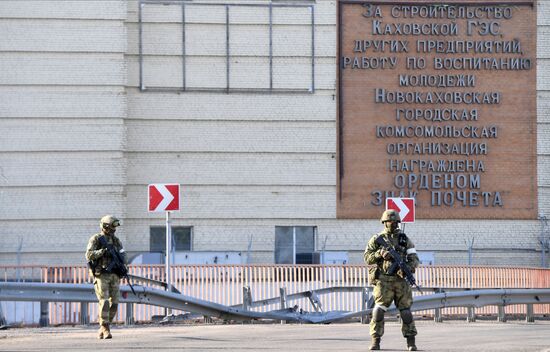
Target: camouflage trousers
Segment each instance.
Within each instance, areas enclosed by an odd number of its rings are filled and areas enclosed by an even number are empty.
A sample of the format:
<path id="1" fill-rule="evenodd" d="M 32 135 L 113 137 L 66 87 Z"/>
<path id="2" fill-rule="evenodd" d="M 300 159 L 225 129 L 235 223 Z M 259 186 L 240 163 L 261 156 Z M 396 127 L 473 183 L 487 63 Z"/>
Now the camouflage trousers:
<path id="1" fill-rule="evenodd" d="M 96 295 L 98 299 L 99 307 L 99 324 L 101 325 L 111 323 L 116 315 L 120 296 L 119 286 L 120 284 L 120 279 L 117 274 L 109 273 L 103 273 L 96 277 L 94 281 L 94 287 Z"/>
<path id="2" fill-rule="evenodd" d="M 397 276 L 384 276 L 383 274 L 376 284 L 373 291 L 375 306 L 381 306 L 385 311 L 394 301 L 396 307 L 400 310 L 411 308 L 412 303 L 412 290 L 409 284 L 403 279 Z M 370 322 L 370 334 L 374 337 L 382 337 L 384 333 L 384 320 L 377 322 L 373 317 Z M 409 324 L 402 323 L 402 333 L 404 337 L 409 337 L 416 336 L 417 332 L 414 321 Z"/>

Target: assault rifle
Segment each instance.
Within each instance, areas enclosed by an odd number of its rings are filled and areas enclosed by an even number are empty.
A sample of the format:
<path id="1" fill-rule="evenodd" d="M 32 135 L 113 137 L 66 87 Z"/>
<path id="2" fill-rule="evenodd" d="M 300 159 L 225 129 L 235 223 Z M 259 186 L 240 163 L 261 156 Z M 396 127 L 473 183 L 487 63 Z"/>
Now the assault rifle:
<path id="1" fill-rule="evenodd" d="M 109 244 L 104 236 L 100 236 L 99 240 L 102 246 L 102 247 L 106 248 L 112 259 L 105 271 L 110 272 L 117 274 L 121 278 L 125 278 L 132 291 L 135 296 L 136 294 L 128 276 L 128 271 L 125 264 L 124 265 L 124 260 L 120 253 L 110 244 Z"/>
<path id="2" fill-rule="evenodd" d="M 393 265 L 389 268 L 388 273 L 390 275 L 394 275 L 399 269 L 402 271 L 404 278 L 409 284 L 411 286 L 415 286 L 419 292 L 422 292 L 420 287 L 417 284 L 414 276 L 399 253 L 396 250 L 391 243 L 387 242 L 383 236 L 378 236 L 375 241 L 378 244 L 387 251 L 389 252 L 393 260 Z"/>

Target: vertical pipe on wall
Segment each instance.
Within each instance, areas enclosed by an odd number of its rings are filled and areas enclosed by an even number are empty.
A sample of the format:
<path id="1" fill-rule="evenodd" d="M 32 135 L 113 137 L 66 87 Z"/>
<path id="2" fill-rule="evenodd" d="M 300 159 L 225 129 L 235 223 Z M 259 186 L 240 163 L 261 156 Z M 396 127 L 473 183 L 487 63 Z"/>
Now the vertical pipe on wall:
<path id="1" fill-rule="evenodd" d="M 311 44 L 311 78 L 311 87 L 310 89 L 311 93 L 315 93 L 315 24 L 314 7 L 310 5 L 311 17 L 311 25 L 312 29 L 311 38 L 312 43 Z"/>
<path id="2" fill-rule="evenodd" d="M 269 85 L 270 93 L 273 89 L 273 7 L 271 3 L 269 5 L 269 69 L 270 81 Z"/>
<path id="3" fill-rule="evenodd" d="M 229 39 L 230 41 L 229 26 L 229 5 L 225 5 L 226 15 L 226 68 L 226 92 L 229 93 L 230 85 L 230 44 Z"/>
<path id="4" fill-rule="evenodd" d="M 186 89 L 186 28 L 185 24 L 186 20 L 185 13 L 185 2 L 182 2 L 181 7 L 182 5 L 182 78 L 183 82 L 182 89 L 184 92 Z"/>
<path id="5" fill-rule="evenodd" d="M 145 90 L 143 79 L 143 42 L 142 13 L 142 9 L 144 5 L 140 0 L 138 12 L 138 23 L 139 45 L 139 82 L 140 90 L 143 91 Z"/>

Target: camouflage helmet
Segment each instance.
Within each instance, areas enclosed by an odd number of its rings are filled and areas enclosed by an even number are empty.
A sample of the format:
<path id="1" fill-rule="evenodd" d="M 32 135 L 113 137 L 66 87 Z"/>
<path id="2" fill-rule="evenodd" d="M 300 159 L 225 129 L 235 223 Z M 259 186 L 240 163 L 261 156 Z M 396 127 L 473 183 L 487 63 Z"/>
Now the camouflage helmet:
<path id="1" fill-rule="evenodd" d="M 115 217 L 116 216 L 110 215 L 106 215 L 102 217 L 100 221 L 100 225 L 102 228 L 106 225 L 110 226 L 111 227 L 116 227 L 120 226 L 120 220 Z"/>
<path id="2" fill-rule="evenodd" d="M 396 210 L 392 209 L 387 209 L 389 210 L 385 210 L 380 220 L 382 224 L 383 223 L 388 222 L 388 221 L 401 223 L 401 219 L 399 214 Z"/>

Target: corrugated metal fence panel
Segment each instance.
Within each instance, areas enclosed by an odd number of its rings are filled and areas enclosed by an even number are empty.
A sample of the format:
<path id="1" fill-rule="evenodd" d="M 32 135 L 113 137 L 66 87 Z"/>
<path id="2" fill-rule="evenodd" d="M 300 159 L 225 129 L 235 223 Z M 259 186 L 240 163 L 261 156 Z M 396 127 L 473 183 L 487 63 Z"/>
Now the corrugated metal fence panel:
<path id="1" fill-rule="evenodd" d="M 366 266 L 352 265 L 340 266 L 332 265 L 175 265 L 171 269 L 172 284 L 183 294 L 226 305 L 237 305 L 243 303 L 243 286 L 250 287 L 253 301 L 279 296 L 280 287 L 284 287 L 288 295 L 299 292 L 337 286 L 368 286 L 367 271 Z M 423 266 L 417 269 L 416 277 L 420 286 L 428 288 L 440 288 L 446 290 L 496 288 L 550 288 L 550 270 L 537 268 L 462 266 Z M 14 281 L 58 283 L 80 283 L 91 282 L 87 268 L 83 266 L 0 266 L 0 279 L 6 281 Z M 340 292 L 319 296 L 323 311 L 339 310 L 356 311 L 361 310 L 361 292 Z M 80 303 L 50 303 L 50 320 L 52 324 L 77 324 L 80 320 Z M 160 281 L 166 281 L 165 269 L 164 265 L 131 265 L 130 274 Z M 164 308 L 135 304 L 134 309 L 134 317 L 136 321 L 150 321 L 153 315 L 164 315 Z M 442 310 L 443 315 L 464 316 L 468 313 L 466 308 L 447 308 Z M 525 305 L 506 306 L 506 314 L 526 314 Z M 497 307 L 490 306 L 475 309 L 476 315 L 497 314 Z M 297 305 L 306 310 L 312 310 L 308 299 L 287 302 L 292 306 Z M 550 304 L 534 306 L 534 314 L 550 314 Z M 97 322 L 97 304 L 90 304 L 88 310 L 90 321 Z M 280 308 L 280 303 L 254 308 L 252 309 L 263 312 Z M 125 321 L 126 307 L 123 303 L 119 308 L 116 321 Z M 433 316 L 433 311 L 421 311 L 418 315 Z M 425 289 L 424 295 L 434 292 L 430 289 Z M 153 284 L 138 283 L 149 287 Z M 180 310 L 172 313 L 179 314 Z"/>

